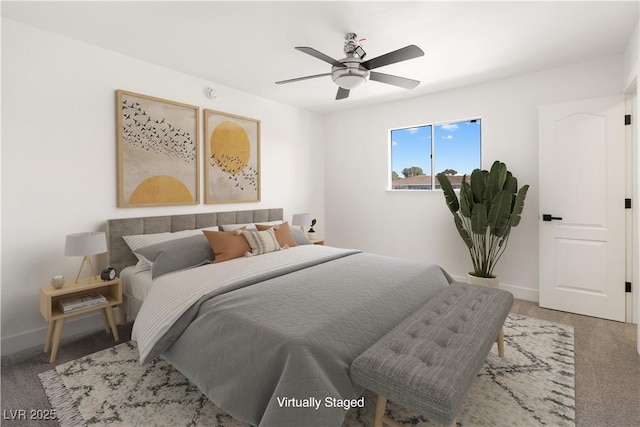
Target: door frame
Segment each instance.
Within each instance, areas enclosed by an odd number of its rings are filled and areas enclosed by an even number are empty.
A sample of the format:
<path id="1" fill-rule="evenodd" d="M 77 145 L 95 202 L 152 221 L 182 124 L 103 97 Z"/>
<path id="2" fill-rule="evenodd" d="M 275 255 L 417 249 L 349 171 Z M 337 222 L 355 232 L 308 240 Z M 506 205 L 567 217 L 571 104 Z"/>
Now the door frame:
<path id="1" fill-rule="evenodd" d="M 640 255 L 638 244 L 640 240 L 639 220 L 637 204 L 640 200 L 638 180 L 638 140 L 637 135 L 638 111 L 636 83 L 635 79 L 625 93 L 625 114 L 631 115 L 631 124 L 625 127 L 626 149 L 626 179 L 625 198 L 632 199 L 632 209 L 625 213 L 627 230 L 625 246 L 626 258 L 625 280 L 632 283 L 631 292 L 626 295 L 626 304 L 627 310 L 626 323 L 640 323 L 640 293 L 638 288 L 640 284 L 638 259 Z M 638 351 L 640 352 L 640 331 L 639 333 Z"/>
<path id="2" fill-rule="evenodd" d="M 631 130 L 626 133 L 630 145 L 631 159 L 631 177 L 630 184 L 627 188 L 627 193 L 632 200 L 631 219 L 628 223 L 631 223 L 631 241 L 626 247 L 631 249 L 631 254 L 627 258 L 631 264 L 630 269 L 628 267 L 627 272 L 631 271 L 632 293 L 631 291 L 632 323 L 640 325 L 640 210 L 639 206 L 640 200 L 640 145 L 638 127 L 640 123 L 640 100 L 637 94 L 637 76 L 624 92 L 626 109 L 626 114 L 631 114 L 632 118 Z M 640 327 L 638 327 L 637 336 L 637 351 L 640 355 Z"/>
<path id="3" fill-rule="evenodd" d="M 628 139 L 631 146 L 631 183 L 627 190 L 632 200 L 631 221 L 626 221 L 631 223 L 631 262 L 631 269 L 632 275 L 631 279 L 632 287 L 631 297 L 632 315 L 632 322 L 638 325 L 637 331 L 636 350 L 640 356 L 640 209 L 638 203 L 640 203 L 640 133 L 637 126 L 640 125 L 640 97 L 637 96 L 638 74 L 636 74 L 624 92 L 626 109 L 626 114 L 631 114 L 632 118 L 632 127 L 631 131 L 626 133 Z"/>

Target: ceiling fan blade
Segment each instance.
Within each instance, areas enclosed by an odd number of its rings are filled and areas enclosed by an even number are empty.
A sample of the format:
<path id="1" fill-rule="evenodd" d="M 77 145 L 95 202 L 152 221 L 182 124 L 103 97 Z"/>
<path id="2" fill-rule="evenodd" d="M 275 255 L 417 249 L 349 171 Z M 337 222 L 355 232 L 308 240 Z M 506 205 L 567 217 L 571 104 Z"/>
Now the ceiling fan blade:
<path id="1" fill-rule="evenodd" d="M 405 47 L 363 62 L 360 65 L 369 70 L 399 62 L 419 57 L 424 55 L 424 52 L 418 47 L 414 45 L 410 45 Z"/>
<path id="2" fill-rule="evenodd" d="M 334 59 L 329 56 L 322 53 L 310 47 L 295 47 L 295 49 L 305 53 L 328 63 L 334 66 L 344 68 L 345 66 L 344 64 Z"/>
<path id="3" fill-rule="evenodd" d="M 408 89 L 412 89 L 416 87 L 420 84 L 420 81 L 402 77 L 398 76 L 392 75 L 371 71 L 369 77 L 370 80 L 378 81 L 379 82 L 393 85 Z"/>
<path id="4" fill-rule="evenodd" d="M 339 88 L 335 99 L 338 100 L 347 98 L 349 95 L 350 91 L 351 90 L 340 87 Z"/>
<path id="5" fill-rule="evenodd" d="M 324 73 L 320 74 L 312 75 L 302 77 L 285 80 L 274 82 L 277 84 L 283 84 L 295 82 L 310 79 L 327 76 L 331 76 L 331 73 Z"/>

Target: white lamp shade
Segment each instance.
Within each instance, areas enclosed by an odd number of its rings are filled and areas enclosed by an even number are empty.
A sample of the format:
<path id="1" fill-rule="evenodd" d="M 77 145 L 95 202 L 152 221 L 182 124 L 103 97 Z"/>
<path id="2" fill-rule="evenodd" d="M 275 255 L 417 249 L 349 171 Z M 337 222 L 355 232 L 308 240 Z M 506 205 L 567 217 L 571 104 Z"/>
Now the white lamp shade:
<path id="1" fill-rule="evenodd" d="M 65 256 L 83 256 L 99 254 L 107 252 L 106 236 L 104 232 L 86 232 L 80 233 L 70 234 L 66 236 L 65 249 Z"/>
<path id="2" fill-rule="evenodd" d="M 300 214 L 293 214 L 292 219 L 292 225 L 296 226 L 305 227 L 310 226 L 313 218 L 311 214 L 307 213 L 304 213 Z"/>

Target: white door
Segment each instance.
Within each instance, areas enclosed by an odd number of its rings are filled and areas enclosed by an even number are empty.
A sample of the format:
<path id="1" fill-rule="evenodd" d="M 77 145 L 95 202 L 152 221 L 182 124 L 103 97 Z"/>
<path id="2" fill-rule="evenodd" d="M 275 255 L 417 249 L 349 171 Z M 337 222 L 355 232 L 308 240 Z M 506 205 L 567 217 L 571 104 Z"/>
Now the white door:
<path id="1" fill-rule="evenodd" d="M 539 195 L 540 221 L 540 306 L 570 312 L 620 321 L 625 321 L 625 215 L 624 206 L 625 184 L 625 159 L 624 100 L 621 95 L 545 106 L 539 108 L 539 157 L 540 191 Z"/>

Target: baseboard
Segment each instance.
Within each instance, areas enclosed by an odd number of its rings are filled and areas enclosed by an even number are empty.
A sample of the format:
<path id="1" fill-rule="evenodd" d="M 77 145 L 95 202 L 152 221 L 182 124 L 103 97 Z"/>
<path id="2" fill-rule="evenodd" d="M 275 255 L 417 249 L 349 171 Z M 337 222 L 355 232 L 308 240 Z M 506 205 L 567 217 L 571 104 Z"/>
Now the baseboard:
<path id="1" fill-rule="evenodd" d="M 535 302 L 539 302 L 539 291 L 536 289 L 526 288 L 509 284 L 502 282 L 499 283 L 499 288 L 506 290 L 512 293 L 515 299 L 517 299 Z M 466 282 L 466 277 L 456 276 L 451 276 L 454 280 L 462 282 Z"/>
<path id="2" fill-rule="evenodd" d="M 1 355 L 4 356 L 24 350 L 39 346 L 44 347 L 48 326 L 43 327 L 1 339 Z M 104 322 L 102 317 L 98 311 L 92 314 L 75 316 L 65 320 L 62 338 L 79 334 L 92 333 L 104 329 Z"/>

